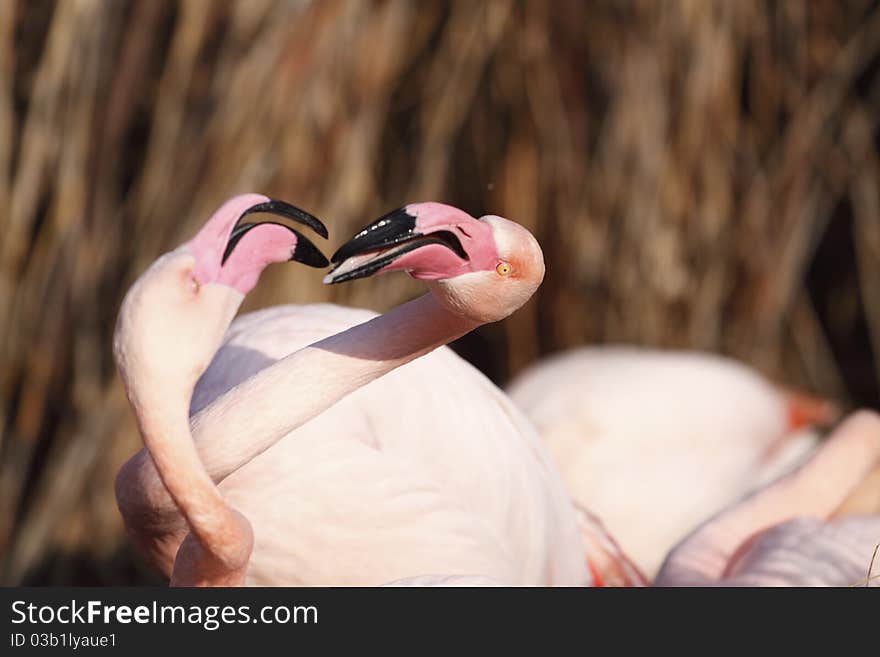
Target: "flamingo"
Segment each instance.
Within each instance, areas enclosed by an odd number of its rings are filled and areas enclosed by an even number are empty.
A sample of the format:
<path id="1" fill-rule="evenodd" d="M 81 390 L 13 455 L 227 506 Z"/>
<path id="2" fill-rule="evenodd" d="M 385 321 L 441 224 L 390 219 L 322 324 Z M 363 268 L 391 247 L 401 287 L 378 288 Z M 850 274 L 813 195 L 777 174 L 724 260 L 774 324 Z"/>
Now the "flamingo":
<path id="1" fill-rule="evenodd" d="M 598 514 L 626 552 L 646 574 L 654 576 L 668 550 L 700 522 L 739 497 L 797 465 L 815 448 L 817 436 L 805 428 L 810 424 L 831 422 L 837 410 L 828 402 L 776 387 L 750 368 L 731 359 L 704 353 L 617 346 L 579 348 L 541 361 L 524 372 L 508 386 L 508 393 L 536 426 L 573 498 Z"/>
<path id="2" fill-rule="evenodd" d="M 264 212 L 282 215 L 308 226 L 326 238 L 327 230 L 316 218 L 286 203 L 253 193 L 230 198 L 210 219 L 192 240 L 159 258 L 129 289 L 121 306 L 114 335 L 114 357 L 159 484 L 170 498 L 192 533 L 187 538 L 189 549 L 181 550 L 171 582 L 229 584 L 240 582 L 252 548 L 253 538 L 250 522 L 223 499 L 203 468 L 190 436 L 187 408 L 194 384 L 211 360 L 222 339 L 224 329 L 268 263 L 292 260 L 324 268 L 328 261 L 308 239 L 292 228 L 275 222 L 257 224 L 239 221 L 251 213 Z M 117 479 L 117 498 L 129 529 L 137 528 L 126 514 L 132 489 L 123 469 Z"/>
<path id="3" fill-rule="evenodd" d="M 849 416 L 805 464 L 711 518 L 695 530 L 669 553 L 655 583 L 662 586 L 815 586 L 879 585 L 880 579 L 870 573 L 880 540 L 880 415 L 863 409 Z"/>
<path id="4" fill-rule="evenodd" d="M 482 324 L 503 319 L 527 301 L 544 277 L 543 255 L 535 239 L 523 227 L 495 215 L 475 219 L 459 209 L 436 203 L 417 203 L 379 218 L 338 250 L 326 282 L 337 283 L 387 271 L 404 270 L 427 284 L 431 292 L 381 315 L 329 305 L 281 306 L 246 315 L 233 323 L 208 368 L 207 364 L 240 301 L 240 291 L 215 290 L 219 299 L 213 308 L 185 310 L 168 304 L 169 285 L 180 281 L 165 272 L 162 258 L 134 286 L 148 302 L 123 304 L 123 316 L 136 306 L 140 315 L 119 322 L 117 358 L 142 430 L 146 447 L 124 466 L 117 479 L 117 498 L 129 532 L 148 559 L 176 584 L 378 584 L 422 576 L 462 577 L 513 584 L 587 584 L 609 564 L 607 579 L 638 578 L 637 572 L 611 552 L 617 547 L 598 524 L 585 527 L 531 425 L 497 387 L 443 345 Z M 143 333 L 153 313 L 160 313 L 176 327 L 157 338 Z M 166 432 L 145 420 L 164 408 L 175 410 L 176 430 Z M 226 212 L 208 222 L 219 222 L 214 235 L 230 234 L 236 212 Z M 202 257 L 216 264 L 224 248 L 222 238 Z M 170 350 L 175 357 L 156 369 L 145 361 Z M 182 499 L 187 482 L 197 482 L 201 494 Z M 171 462 L 162 452 L 185 451 L 186 458 Z M 189 355 L 193 342 L 200 342 L 195 359 Z M 142 354 L 140 359 L 126 358 L 127 350 Z M 163 380 L 182 381 L 169 390 Z"/>

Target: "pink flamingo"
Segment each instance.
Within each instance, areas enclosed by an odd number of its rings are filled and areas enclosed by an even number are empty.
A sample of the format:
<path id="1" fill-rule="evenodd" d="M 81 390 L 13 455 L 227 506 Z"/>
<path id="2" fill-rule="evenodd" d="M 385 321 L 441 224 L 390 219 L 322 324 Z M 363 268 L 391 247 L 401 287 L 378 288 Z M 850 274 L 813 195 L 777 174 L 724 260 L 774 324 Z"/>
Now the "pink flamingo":
<path id="1" fill-rule="evenodd" d="M 607 346 L 581 348 L 545 359 L 521 374 L 507 389 L 511 397 L 536 426 L 574 500 L 597 513 L 611 532 L 647 575 L 655 574 L 668 550 L 700 522 L 738 498 L 801 462 L 816 445 L 816 436 L 803 428 L 811 423 L 833 421 L 836 411 L 830 403 L 777 388 L 753 370 L 731 359 L 697 352 L 665 351 L 633 347 Z"/>
<path id="2" fill-rule="evenodd" d="M 192 427 L 145 439 L 147 448 L 128 462 L 117 480 L 119 504 L 133 537 L 155 565 L 171 575 L 172 583 L 325 584 L 376 584 L 421 575 L 477 576 L 514 584 L 582 584 L 591 582 L 578 515 L 531 426 L 499 390 L 446 348 L 419 358 L 486 322 L 500 320 L 519 308 L 541 283 L 544 269 L 540 247 L 526 229 L 499 217 L 473 218 L 456 208 L 425 202 L 385 215 L 358 234 L 333 256 L 337 265 L 325 282 L 339 282 L 399 268 L 428 283 L 431 293 L 380 316 L 328 306 L 277 307 L 238 319 L 192 398 Z M 161 374 L 187 383 L 151 401 L 174 409 L 182 426 L 192 387 L 208 361 L 188 357 L 186 343 L 208 334 L 214 350 L 240 300 L 238 296 L 205 312 L 171 313 L 165 304 L 167 279 L 155 265 L 138 283 L 174 326 L 189 325 L 158 340 L 142 334 L 140 321 L 121 322 L 119 344 L 140 343 L 135 350 L 144 355 L 174 350 L 174 361 Z M 165 494 L 163 466 L 182 482 L 198 480 L 204 493 L 184 509 L 172 485 Z M 602 535 L 593 539 L 590 569 L 598 573 L 614 543 Z M 172 441 L 185 444 L 189 460 L 172 463 L 152 453 Z M 161 388 L 162 378 L 146 366 L 125 381 L 146 377 L 140 387 Z M 612 558 L 610 578 L 638 575 Z M 232 556 L 206 560 L 223 566 L 205 575 L 206 553 Z M 150 415 L 150 406 L 131 394 L 136 413 Z M 223 245 L 204 257 L 216 261 Z M 202 518 L 212 518 L 209 528 L 198 529 Z M 121 348 L 120 370 L 130 365 Z M 251 554 L 250 525 L 256 540 Z"/>
<path id="3" fill-rule="evenodd" d="M 871 411 L 860 411 L 847 418 L 818 450 L 807 463 L 763 489 L 718 514 L 699 527 L 670 552 L 656 579 L 660 586 L 839 586 L 880 583 L 877 578 L 870 578 L 869 570 L 880 536 L 880 417 Z"/>
<path id="4" fill-rule="evenodd" d="M 267 263 L 293 260 L 317 267 L 326 266 L 327 260 L 302 234 L 278 223 L 255 224 L 238 222 L 250 213 L 271 211 L 307 225 L 326 237 L 326 229 L 316 218 L 290 205 L 251 193 L 228 200 L 192 240 L 158 259 L 133 285 L 122 302 L 114 338 L 114 357 L 157 478 L 157 483 L 171 499 L 192 533 L 174 565 L 172 583 L 234 584 L 241 580 L 253 543 L 250 523 L 224 500 L 203 468 L 189 433 L 188 404 L 195 381 L 208 365 L 222 339 L 224 330 Z M 127 503 L 134 493 L 124 467 L 117 479 L 117 497 L 129 528 L 136 530 L 135 520 L 126 515 Z"/>

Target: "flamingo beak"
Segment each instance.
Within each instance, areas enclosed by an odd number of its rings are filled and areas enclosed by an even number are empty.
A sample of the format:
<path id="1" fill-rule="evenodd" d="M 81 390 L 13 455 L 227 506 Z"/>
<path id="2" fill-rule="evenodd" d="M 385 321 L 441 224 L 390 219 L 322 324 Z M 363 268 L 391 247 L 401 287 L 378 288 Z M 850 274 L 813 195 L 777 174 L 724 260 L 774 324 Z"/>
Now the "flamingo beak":
<path id="1" fill-rule="evenodd" d="M 405 254 L 427 245 L 438 244 L 450 249 L 461 259 L 468 260 L 468 256 L 459 239 L 451 231 L 441 230 L 424 234 L 416 228 L 416 217 L 408 213 L 406 208 L 400 208 L 385 215 L 371 223 L 338 249 L 331 258 L 334 268 L 324 279 L 324 283 L 333 284 L 371 276 L 386 267 Z"/>
<path id="2" fill-rule="evenodd" d="M 296 245 L 290 259 L 312 267 L 321 268 L 328 266 L 328 260 L 312 242 L 298 231 L 284 224 L 276 222 L 242 222 L 245 216 L 255 213 L 266 213 L 273 214 L 287 218 L 309 227 L 322 237 L 328 238 L 328 231 L 321 221 L 309 213 L 283 201 L 273 200 L 256 204 L 248 209 L 240 216 L 229 237 L 221 262 L 222 267 L 244 235 L 263 223 L 270 223 L 281 226 L 296 235 Z"/>

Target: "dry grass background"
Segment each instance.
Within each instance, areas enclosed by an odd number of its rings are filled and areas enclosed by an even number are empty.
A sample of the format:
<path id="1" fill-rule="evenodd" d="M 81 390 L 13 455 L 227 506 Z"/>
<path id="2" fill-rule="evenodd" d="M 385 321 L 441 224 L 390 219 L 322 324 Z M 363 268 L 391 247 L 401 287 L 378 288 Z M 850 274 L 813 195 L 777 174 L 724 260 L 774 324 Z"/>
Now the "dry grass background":
<path id="1" fill-rule="evenodd" d="M 0 0 L 0 583 L 122 583 L 152 581 L 127 550 L 112 492 L 113 474 L 140 444 L 111 363 L 110 340 L 119 301 L 134 277 L 158 254 L 188 238 L 217 205 L 236 192 L 258 191 L 292 201 L 327 220 L 333 248 L 370 218 L 407 202 L 432 199 L 511 217 L 533 229 L 544 246 L 549 273 L 535 300 L 503 325 L 485 327 L 456 346 L 499 383 L 544 353 L 588 342 L 622 341 L 720 351 L 748 361 L 777 380 L 860 404 L 877 405 L 880 368 L 880 54 L 880 8 L 868 0 L 738 1 L 451 2 L 292 0 L 212 1 Z M 326 288 L 318 271 L 276 266 L 246 305 L 325 300 L 383 310 L 418 292 L 419 286 L 401 276 Z"/>

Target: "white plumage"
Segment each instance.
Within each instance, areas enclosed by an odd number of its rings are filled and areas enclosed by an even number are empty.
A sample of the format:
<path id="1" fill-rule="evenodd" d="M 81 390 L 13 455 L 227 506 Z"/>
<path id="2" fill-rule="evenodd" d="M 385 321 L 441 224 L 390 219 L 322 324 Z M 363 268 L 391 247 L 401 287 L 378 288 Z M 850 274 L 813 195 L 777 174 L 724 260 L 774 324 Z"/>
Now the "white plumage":
<path id="1" fill-rule="evenodd" d="M 864 410 L 852 414 L 829 436 L 807 461 L 788 474 L 718 513 L 696 528 L 670 552 L 657 576 L 657 584 L 667 586 L 823 586 L 878 585 L 878 579 L 869 579 L 872 555 L 880 539 L 880 523 L 876 495 L 876 481 L 880 466 L 880 415 Z"/>
<path id="2" fill-rule="evenodd" d="M 706 517 L 748 491 L 800 463 L 815 445 L 815 437 L 809 431 L 794 435 L 789 431 L 789 411 L 786 394 L 754 371 L 733 360 L 703 353 L 666 351 L 629 347 L 588 347 L 543 360 L 516 379 L 507 390 L 537 428 L 574 500 L 596 513 L 623 548 L 649 576 L 656 571 L 669 548 Z"/>
<path id="3" fill-rule="evenodd" d="M 225 497 L 252 522 L 256 544 L 248 569 L 248 584 L 379 584 L 419 573 L 490 576 L 507 583 L 585 583 L 584 549 L 566 492 L 534 430 L 514 405 L 489 380 L 445 346 L 368 384 L 291 433 L 218 484 Z M 194 414 L 219 395 L 280 358 L 311 343 L 374 317 L 372 312 L 329 305 L 280 306 L 242 316 L 234 321 L 219 351 L 197 385 L 191 404 Z M 200 454 L 210 453 L 210 443 L 199 444 Z"/>

